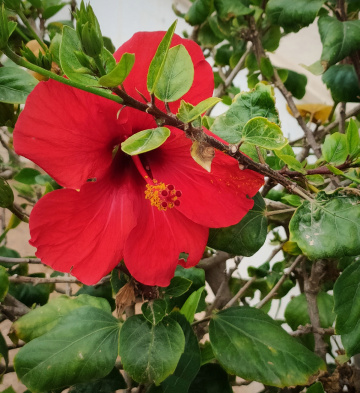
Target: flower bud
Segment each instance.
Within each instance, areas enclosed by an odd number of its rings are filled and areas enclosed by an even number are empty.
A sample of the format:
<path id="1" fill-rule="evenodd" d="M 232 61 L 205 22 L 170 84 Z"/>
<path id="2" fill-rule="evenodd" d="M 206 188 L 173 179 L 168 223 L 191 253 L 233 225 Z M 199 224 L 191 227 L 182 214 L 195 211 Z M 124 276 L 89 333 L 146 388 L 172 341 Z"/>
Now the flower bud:
<path id="1" fill-rule="evenodd" d="M 85 5 L 82 0 L 80 7 L 76 12 L 74 16 L 76 20 L 76 30 L 80 39 L 83 49 L 86 54 L 91 57 L 95 57 L 99 56 L 102 50 L 103 46 L 103 40 L 99 24 L 91 6 L 89 5 Z"/>

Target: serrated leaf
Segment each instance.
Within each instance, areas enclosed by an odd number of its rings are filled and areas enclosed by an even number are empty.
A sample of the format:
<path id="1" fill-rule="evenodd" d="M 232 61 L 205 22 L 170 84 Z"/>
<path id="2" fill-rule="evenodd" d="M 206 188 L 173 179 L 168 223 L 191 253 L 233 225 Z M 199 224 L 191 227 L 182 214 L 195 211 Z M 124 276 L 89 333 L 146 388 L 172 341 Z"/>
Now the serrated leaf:
<path id="1" fill-rule="evenodd" d="M 156 127 L 158 128 L 144 130 L 134 134 L 121 143 L 121 150 L 130 155 L 136 155 L 150 151 L 155 149 L 162 145 L 171 134 L 169 129 L 165 127 Z"/>
<path id="2" fill-rule="evenodd" d="M 285 146 L 288 142 L 287 138 L 284 137 L 282 132 L 280 128 L 276 123 L 270 122 L 267 118 L 263 117 L 255 117 L 247 122 L 244 127 L 242 131 L 242 141 L 271 150 L 276 149 L 280 149 Z"/>
<path id="3" fill-rule="evenodd" d="M 168 287 L 164 288 L 164 294 L 167 296 L 172 297 L 176 297 L 180 296 L 185 293 L 189 289 L 192 284 L 192 281 L 183 277 L 180 277 L 176 276 L 171 279 L 170 284 Z"/>
<path id="4" fill-rule="evenodd" d="M 333 66 L 332 66 L 323 74 L 322 79 L 323 81 L 331 92 L 332 97 L 335 102 L 360 102 L 360 89 L 358 79 L 353 65 L 347 64 L 338 64 Z"/>
<path id="5" fill-rule="evenodd" d="M 211 98 L 206 99 L 195 106 L 195 107 L 190 104 L 189 104 L 182 100 L 178 111 L 177 116 L 181 121 L 189 123 L 196 119 L 196 118 L 200 116 L 210 108 L 217 104 L 217 103 L 221 101 L 221 98 L 213 97 L 209 97 Z"/>
<path id="6" fill-rule="evenodd" d="M 347 149 L 350 156 L 351 157 L 352 157 L 358 153 L 360 144 L 359 131 L 356 122 L 352 119 L 350 119 L 346 132 L 347 145 Z"/>
<path id="7" fill-rule="evenodd" d="M 237 143 L 241 140 L 243 129 L 249 120 L 258 117 L 266 117 L 269 121 L 279 125 L 280 123 L 277 111 L 275 107 L 275 101 L 272 89 L 270 86 L 260 83 L 255 86 L 255 89 L 250 92 L 244 92 L 237 95 L 227 112 L 216 119 L 211 127 L 211 131 L 225 140 L 230 143 Z"/>
<path id="8" fill-rule="evenodd" d="M 158 47 L 156 52 L 150 64 L 147 76 L 147 88 L 150 93 L 153 93 L 156 87 L 158 80 L 162 73 L 163 69 L 168 53 L 173 35 L 175 31 L 177 19 L 170 27 L 164 36 Z"/>
<path id="9" fill-rule="evenodd" d="M 315 19 L 325 0 L 298 0 L 294 2 L 286 0 L 270 0 L 267 4 L 266 13 L 272 23 L 273 24 L 282 26 L 287 32 L 297 32 L 303 27 L 310 25 Z"/>
<path id="10" fill-rule="evenodd" d="M 327 135 L 324 143 L 322 146 L 322 154 L 325 160 L 326 161 L 335 165 L 339 165 L 345 162 L 348 155 L 347 142 L 347 136 L 338 132 L 333 133 L 335 134 Z"/>
<path id="11" fill-rule="evenodd" d="M 354 195 L 343 196 L 338 192 L 328 195 L 321 190 L 313 201 L 304 201 L 302 205 L 298 208 L 290 221 L 289 225 L 291 240 L 297 242 L 302 251 L 310 259 L 334 258 L 346 256 L 353 256 L 360 255 L 360 198 Z"/>
<path id="12" fill-rule="evenodd" d="M 185 344 L 184 351 L 173 374 L 163 381 L 161 385 L 163 389 L 163 393 L 183 393 L 188 391 L 190 385 L 200 368 L 201 359 L 199 346 L 197 338 L 191 326 L 184 316 L 177 312 L 171 314 L 171 318 L 175 320 L 179 324 L 183 331 L 185 339 Z"/>
<path id="13" fill-rule="evenodd" d="M 205 288 L 206 287 L 202 287 L 197 290 L 191 294 L 185 302 L 180 311 L 186 318 L 191 324 L 194 320 L 194 316 L 198 307 L 199 301 L 200 303 L 201 296 Z"/>
<path id="14" fill-rule="evenodd" d="M 14 176 L 14 179 L 22 183 L 31 185 L 33 184 L 37 184 L 36 177 L 41 174 L 38 170 L 31 168 L 22 168 L 21 171 Z"/>
<path id="15" fill-rule="evenodd" d="M 210 233 L 208 242 L 208 246 L 220 250 L 236 255 L 251 256 L 260 249 L 266 240 L 267 232 L 267 220 L 265 214 L 266 205 L 263 199 L 258 192 L 253 199 L 255 203 L 253 207 L 238 224 L 226 228 L 214 229 L 210 229 Z"/>
<path id="16" fill-rule="evenodd" d="M 16 372 L 21 381 L 34 393 L 38 393 L 92 380 L 106 376 L 114 367 L 117 355 L 117 345 L 120 327 L 119 322 L 108 312 L 90 306 L 86 306 L 71 312 L 52 330 L 40 337 L 33 340 L 20 349 L 14 360 Z"/>
<path id="17" fill-rule="evenodd" d="M 13 323 L 11 330 L 13 335 L 26 342 L 30 341 L 45 334 L 51 330 L 67 315 L 74 310 L 86 306 L 91 306 L 110 313 L 111 309 L 109 303 L 104 299 L 86 295 L 80 295 L 75 298 L 70 298 L 64 295 L 62 295 L 54 299 L 53 299 L 43 306 L 35 309 L 23 316 Z"/>
<path id="18" fill-rule="evenodd" d="M 165 300 L 161 299 L 155 299 L 155 300 L 143 303 L 142 307 L 141 308 L 143 315 L 151 324 L 156 325 L 163 320 L 167 313 L 166 314 L 167 305 Z"/>
<path id="19" fill-rule="evenodd" d="M 134 64 L 135 60 L 135 55 L 128 53 L 124 53 L 120 60 L 112 71 L 108 74 L 101 77 L 98 82 L 101 85 L 107 87 L 116 87 L 120 85 L 126 78 L 129 74 Z"/>
<path id="20" fill-rule="evenodd" d="M 262 311 L 252 308 L 233 307 L 213 315 L 209 326 L 210 340 L 215 356 L 228 372 L 235 374 L 247 380 L 254 380 L 268 385 L 280 387 L 308 384 L 309 379 L 321 369 L 326 369 L 324 362 L 281 328 L 278 324 Z"/>
<path id="21" fill-rule="evenodd" d="M 360 300 L 357 292 L 360 290 L 360 265 L 358 261 L 356 261 L 346 268 L 336 281 L 334 287 L 334 301 L 335 299 L 334 311 L 336 314 L 336 326 L 335 324 L 336 334 L 341 334 L 342 341 L 347 355 L 350 357 L 360 352 Z"/>
<path id="22" fill-rule="evenodd" d="M 9 287 L 9 280 L 7 271 L 4 267 L 0 265 L 0 301 L 1 303 L 4 299 L 8 291 Z"/>
<path id="23" fill-rule="evenodd" d="M 164 380 L 175 371 L 177 365 L 181 355 L 184 351 L 185 341 L 184 334 L 179 324 L 170 317 L 164 318 L 161 322 L 156 325 L 152 325 L 141 315 L 135 315 L 126 320 L 121 330 L 119 351 L 124 369 L 134 380 L 140 383 L 150 383 L 154 382 L 158 384 Z"/>
<path id="24" fill-rule="evenodd" d="M 172 102 L 177 100 L 189 91 L 192 85 L 194 77 L 194 68 L 191 57 L 185 47 L 181 44 L 169 49 L 169 50 L 162 69 L 156 84 L 154 91 L 155 96 L 162 101 L 167 102 Z"/>
<path id="25" fill-rule="evenodd" d="M 325 70 L 330 66 L 345 58 L 358 48 L 360 44 L 360 20 L 344 21 L 345 22 L 339 21 L 336 17 L 326 16 L 321 16 L 318 21 L 318 24 L 320 36 L 323 46 L 321 57 L 322 64 Z"/>
<path id="26" fill-rule="evenodd" d="M 76 31 L 68 26 L 63 26 L 62 40 L 60 46 L 60 52 L 59 52 L 61 67 L 67 77 L 75 82 L 81 83 L 85 85 L 92 86 L 98 86 L 98 79 L 94 76 L 89 74 L 90 70 L 86 69 L 79 61 L 75 53 L 75 52 L 82 51 L 81 43 Z"/>
<path id="27" fill-rule="evenodd" d="M 0 102 L 12 104 L 24 104 L 27 97 L 35 87 L 38 82 L 34 77 L 27 72 L 20 68 L 10 67 L 0 67 Z"/>
<path id="28" fill-rule="evenodd" d="M 211 173 L 211 163 L 215 156 L 215 149 L 211 146 L 209 144 L 201 143 L 197 142 L 199 141 L 194 141 L 192 144 L 190 151 L 191 156 L 195 161 L 198 164 L 207 171 Z"/>

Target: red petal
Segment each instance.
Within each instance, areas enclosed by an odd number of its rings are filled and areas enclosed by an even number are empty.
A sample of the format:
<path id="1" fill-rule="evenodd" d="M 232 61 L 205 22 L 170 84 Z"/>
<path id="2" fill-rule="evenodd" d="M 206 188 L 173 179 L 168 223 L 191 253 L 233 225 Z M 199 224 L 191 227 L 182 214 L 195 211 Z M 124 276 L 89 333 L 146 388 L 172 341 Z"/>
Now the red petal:
<path id="1" fill-rule="evenodd" d="M 249 170 L 240 170 L 237 161 L 216 150 L 210 174 L 194 161 L 190 154 L 191 141 L 185 137 L 183 132 L 171 127 L 171 135 L 163 145 L 155 151 L 146 153 L 146 158 L 155 179 L 166 184 L 173 184 L 177 190 L 181 191 L 180 205 L 177 209 L 190 219 L 202 225 L 215 228 L 233 225 L 240 221 L 252 206 L 254 201 L 249 198 L 254 196 L 264 182 L 263 177 L 257 173 Z"/>
<path id="2" fill-rule="evenodd" d="M 150 100 L 149 94 L 147 90 L 147 75 L 150 64 L 159 44 L 164 36 L 165 32 L 159 31 L 155 32 L 141 32 L 137 33 L 129 40 L 120 47 L 114 54 L 115 59 L 119 61 L 123 53 L 135 53 L 135 63 L 132 70 L 124 83 L 125 89 L 127 93 L 137 99 L 141 100 L 137 90 Z M 214 88 L 214 80 L 211 66 L 206 61 L 200 47 L 194 41 L 182 38 L 175 34 L 172 40 L 171 47 L 181 44 L 185 46 L 191 57 L 194 65 L 194 81 L 190 91 L 183 96 L 182 99 L 194 105 L 211 96 Z M 170 103 L 170 107 L 175 114 L 181 102 L 179 100 L 173 103 Z M 158 106 L 163 109 L 163 105 L 157 102 Z"/>
<path id="3" fill-rule="evenodd" d="M 136 223 L 133 206 L 134 196 L 139 195 L 137 186 L 130 176 L 139 176 L 132 171 L 125 171 L 121 179 L 121 184 L 109 179 L 98 182 L 86 183 L 79 192 L 67 189 L 58 190 L 45 195 L 35 206 L 30 217 L 31 244 L 37 248 L 36 255 L 46 264 L 50 265 L 53 269 L 64 272 L 69 272 L 87 285 L 95 284 L 115 267 L 123 258 L 124 244 L 129 233 Z"/>
<path id="4" fill-rule="evenodd" d="M 126 119 L 124 115 L 117 119 L 117 114 L 121 106 L 104 98 L 82 91 L 51 80 L 47 82 L 40 82 L 28 98 L 14 130 L 14 146 L 17 153 L 28 158 L 40 166 L 62 186 L 72 188 L 79 188 L 88 178 L 101 178 L 109 167 L 112 161 L 112 148 L 120 142 L 120 138 L 127 132 Z"/>
<path id="5" fill-rule="evenodd" d="M 208 229 L 191 221 L 174 209 L 169 209 L 166 211 L 160 211 L 155 207 L 151 207 L 149 201 L 145 200 L 140 206 L 139 217 L 141 217 L 136 226 L 131 232 L 126 242 L 125 249 L 124 261 L 128 269 L 135 279 L 147 285 L 168 286 L 179 261 L 179 253 L 184 252 L 189 254 L 185 267 L 190 267 L 196 265 L 201 258 L 207 242 L 208 236 Z"/>

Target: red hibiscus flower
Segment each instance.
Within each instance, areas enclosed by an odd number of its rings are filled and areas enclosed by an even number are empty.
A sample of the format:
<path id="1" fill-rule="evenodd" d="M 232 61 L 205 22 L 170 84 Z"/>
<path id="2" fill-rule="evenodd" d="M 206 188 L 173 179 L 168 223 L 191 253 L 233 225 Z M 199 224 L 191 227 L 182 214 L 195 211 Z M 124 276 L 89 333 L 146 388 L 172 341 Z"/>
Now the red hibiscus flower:
<path id="1" fill-rule="evenodd" d="M 263 177 L 249 170 L 240 170 L 236 161 L 217 151 L 210 174 L 198 165 L 190 155 L 191 142 L 182 131 L 170 126 L 171 136 L 156 150 L 132 157 L 115 148 L 136 131 L 158 127 L 151 116 L 131 108 L 123 108 L 119 115 L 120 104 L 50 80 L 39 84 L 30 95 L 14 131 L 14 145 L 17 153 L 28 158 L 40 166 L 64 188 L 45 195 L 35 206 L 30 217 L 31 244 L 37 248 L 36 255 L 46 264 L 59 271 L 70 272 L 86 285 L 95 284 L 123 259 L 131 274 L 140 282 L 150 285 L 168 286 L 178 263 L 186 267 L 195 266 L 201 258 L 208 239 L 208 227 L 223 227 L 237 223 L 253 205 L 251 198 L 263 184 Z M 117 60 L 126 52 L 135 54 L 135 65 L 124 84 L 126 92 L 133 97 L 139 97 L 137 91 L 147 96 L 146 81 L 148 67 L 165 32 L 137 33 L 114 54 Z M 172 45 L 184 44 L 193 61 L 195 72 L 193 86 L 183 99 L 195 105 L 213 94 L 213 77 L 211 68 L 205 60 L 201 50 L 194 42 L 174 36 Z M 175 113 L 180 105 L 178 101 L 169 105 Z M 181 252 L 188 253 L 187 261 L 178 258 Z"/>

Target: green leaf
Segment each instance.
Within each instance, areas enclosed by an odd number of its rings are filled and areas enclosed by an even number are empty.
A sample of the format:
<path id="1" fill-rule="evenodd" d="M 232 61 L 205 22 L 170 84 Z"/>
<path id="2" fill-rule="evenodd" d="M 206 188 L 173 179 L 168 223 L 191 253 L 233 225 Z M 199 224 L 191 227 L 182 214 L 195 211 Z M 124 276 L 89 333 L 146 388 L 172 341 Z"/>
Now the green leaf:
<path id="1" fill-rule="evenodd" d="M 184 334 L 179 324 L 170 317 L 164 318 L 161 322 L 156 325 L 152 325 L 141 315 L 135 315 L 126 320 L 121 330 L 119 354 L 121 358 L 124 369 L 134 380 L 140 383 L 150 383 L 154 382 L 158 384 L 164 380 L 174 372 L 181 356 L 184 350 L 185 342 Z"/>
<path id="2" fill-rule="evenodd" d="M 262 75 L 264 75 L 266 78 L 271 79 L 274 74 L 274 69 L 270 61 L 267 57 L 262 57 L 260 61 L 260 68 Z"/>
<path id="3" fill-rule="evenodd" d="M 36 184 L 37 184 L 37 181 L 35 179 L 38 175 L 42 175 L 41 174 L 38 170 L 30 168 L 22 168 L 21 171 L 14 176 L 14 179 L 22 183 L 31 185 Z"/>
<path id="4" fill-rule="evenodd" d="M 243 129 L 249 120 L 258 117 L 266 117 L 269 121 L 279 125 L 280 123 L 277 111 L 275 107 L 275 100 L 271 86 L 260 83 L 250 92 L 244 92 L 237 95 L 227 112 L 216 119 L 211 127 L 211 131 L 225 140 L 230 143 L 237 143 L 241 140 Z"/>
<path id="5" fill-rule="evenodd" d="M 31 92 L 37 84 L 38 82 L 34 77 L 24 70 L 20 68 L 16 67 L 0 67 L 0 102 L 8 103 L 13 104 L 24 104 L 27 97 Z"/>
<path id="6" fill-rule="evenodd" d="M 284 28 L 286 32 L 297 32 L 303 27 L 310 25 L 315 19 L 325 0 L 297 0 L 297 2 L 285 0 L 270 0 L 267 5 L 266 12 L 272 24 L 279 25 Z"/>
<path id="7" fill-rule="evenodd" d="M 9 287 L 9 280 L 7 271 L 4 267 L 0 265 L 0 301 L 1 303 L 4 299 L 8 291 Z"/>
<path id="8" fill-rule="evenodd" d="M 121 373 L 118 369 L 114 368 L 105 378 L 100 379 L 93 382 L 86 382 L 81 384 L 77 384 L 73 386 L 69 389 L 69 393 L 112 393 L 120 389 L 126 389 L 127 385 Z"/>
<path id="9" fill-rule="evenodd" d="M 185 16 L 185 18 L 186 22 L 193 26 L 202 24 L 207 18 L 209 16 L 213 9 L 213 0 L 195 0 L 189 9 Z"/>
<path id="10" fill-rule="evenodd" d="M 108 312 L 90 306 L 86 306 L 73 311 L 61 320 L 57 326 L 42 336 L 33 340 L 20 349 L 14 360 L 16 372 L 21 381 L 34 393 L 57 389 L 78 383 L 86 382 L 106 376 L 113 369 L 117 355 L 117 345 L 120 327 L 118 321 Z"/>
<path id="11" fill-rule="evenodd" d="M 347 136 L 338 132 L 333 133 L 335 134 L 327 135 L 324 143 L 322 146 L 322 153 L 325 160 L 326 161 L 335 165 L 339 165 L 345 162 L 348 155 Z"/>
<path id="12" fill-rule="evenodd" d="M 75 82 L 81 83 L 88 86 L 98 86 L 98 79 L 94 76 L 89 74 L 91 73 L 90 69 L 86 68 L 80 63 L 78 58 L 75 53 L 78 51 L 82 52 L 82 48 L 81 43 L 76 31 L 68 26 L 64 26 L 63 30 L 62 39 L 60 47 L 60 59 L 61 67 L 67 77 Z"/>
<path id="13" fill-rule="evenodd" d="M 63 2 L 58 0 L 42 0 L 43 11 L 42 16 L 44 19 L 48 19 L 55 15 L 58 12 L 66 5 L 68 4 L 67 2 Z"/>
<path id="14" fill-rule="evenodd" d="M 129 74 L 134 64 L 135 60 L 135 55 L 128 53 L 124 53 L 114 69 L 110 73 L 106 75 L 101 77 L 98 82 L 101 85 L 107 87 L 116 87 L 122 83 L 126 78 Z"/>
<path id="15" fill-rule="evenodd" d="M 167 313 L 166 314 L 167 305 L 165 300 L 161 299 L 155 299 L 155 300 L 148 302 L 143 303 L 141 310 L 143 314 L 143 315 L 146 319 L 148 321 L 154 325 L 156 325 L 163 320 Z"/>
<path id="16" fill-rule="evenodd" d="M 205 288 L 206 287 L 201 287 L 190 295 L 182 307 L 180 311 L 186 318 L 191 324 L 194 320 L 194 316 L 198 307 L 202 294 Z"/>
<path id="17" fill-rule="evenodd" d="M 286 80 L 284 83 L 285 87 L 291 92 L 294 97 L 298 99 L 302 99 L 304 96 L 306 92 L 307 78 L 304 74 L 298 73 L 291 70 L 286 70 L 288 71 L 288 75 Z"/>
<path id="18" fill-rule="evenodd" d="M 360 265 L 358 260 L 347 267 L 336 281 L 334 287 L 334 299 L 335 301 L 334 310 L 336 314 L 336 326 L 335 324 L 336 334 L 341 334 L 342 341 L 347 355 L 350 357 L 360 352 L 360 300 L 358 295 L 360 288 Z"/>
<path id="19" fill-rule="evenodd" d="M 281 200 L 282 202 L 290 205 L 293 206 L 297 207 L 301 205 L 302 201 L 302 199 L 297 195 L 292 195 L 288 194 L 281 198 Z"/>
<path id="20" fill-rule="evenodd" d="M 185 47 L 181 44 L 169 49 L 162 71 L 157 81 L 154 91 L 155 96 L 162 101 L 167 102 L 172 102 L 177 100 L 187 93 L 192 85 L 194 77 L 194 68 L 191 57 Z"/>
<path id="21" fill-rule="evenodd" d="M 176 276 L 171 279 L 170 284 L 169 286 L 164 289 L 164 294 L 167 296 L 172 297 L 176 297 L 180 296 L 185 293 L 189 289 L 192 284 L 192 283 L 189 279 L 182 277 L 178 277 Z"/>
<path id="22" fill-rule="evenodd" d="M 346 256 L 353 256 L 360 255 L 360 198 L 353 195 L 344 196 L 338 192 L 328 195 L 322 191 L 317 194 L 315 201 L 304 201 L 302 205 L 297 209 L 291 220 L 289 225 L 291 240 L 296 242 L 303 252 L 309 259 L 336 258 Z"/>
<path id="23" fill-rule="evenodd" d="M 8 348 L 7 344 L 1 332 L 0 333 L 0 361 L 2 357 L 3 359 L 4 357 L 5 364 L 5 368 L 3 372 L 3 373 L 0 374 L 0 380 L 2 376 L 5 373 L 8 366 L 9 359 Z M 199 364 L 200 366 L 200 362 L 199 360 Z M 199 356 L 200 358 L 200 353 Z M 0 268 L 1 270 L 1 266 Z"/>
<path id="24" fill-rule="evenodd" d="M 191 385 L 187 393 L 234 393 L 230 385 L 228 375 L 219 364 L 209 363 L 209 364 L 203 365 L 200 370 L 195 379 Z"/>
<path id="25" fill-rule="evenodd" d="M 228 20 L 235 17 L 252 14 L 254 13 L 254 10 L 250 8 L 245 6 L 241 1 L 225 0 L 214 0 L 214 5 L 216 10 L 218 14 L 221 19 Z"/>
<path id="26" fill-rule="evenodd" d="M 144 130 L 136 133 L 131 136 L 121 143 L 121 150 L 130 155 L 136 155 L 150 151 L 155 149 L 162 145 L 171 134 L 169 129 L 165 127 L 156 127 L 158 128 Z"/>
<path id="27" fill-rule="evenodd" d="M 280 27 L 275 25 L 270 25 L 264 32 L 261 37 L 264 50 L 272 52 L 276 50 L 278 47 L 280 42 L 281 36 L 281 32 Z"/>
<path id="28" fill-rule="evenodd" d="M 210 108 L 217 104 L 217 103 L 221 101 L 221 98 L 211 97 L 201 102 L 197 105 L 195 107 L 189 104 L 182 100 L 178 111 L 177 116 L 181 121 L 189 123 L 191 122 L 200 116 Z"/>
<path id="29" fill-rule="evenodd" d="M 86 295 L 80 295 L 75 298 L 70 298 L 64 295 L 62 295 L 54 299 L 53 299 L 43 306 L 35 309 L 18 319 L 12 326 L 12 334 L 16 335 L 16 337 L 26 342 L 30 341 L 38 337 L 43 335 L 51 330 L 67 315 L 74 310 L 86 306 L 91 306 L 102 310 L 109 313 L 111 312 L 108 302 L 104 299 Z"/>
<path id="30" fill-rule="evenodd" d="M 174 373 L 162 382 L 163 393 L 181 393 L 188 392 L 191 383 L 199 371 L 201 359 L 199 346 L 197 338 L 192 328 L 189 323 L 183 315 L 177 312 L 171 314 L 171 318 L 175 320 L 179 324 L 183 331 L 185 339 L 185 347 Z"/>
<path id="31" fill-rule="evenodd" d="M 356 123 L 353 119 L 350 119 L 346 132 L 347 148 L 348 154 L 349 152 L 350 157 L 354 157 L 359 151 L 360 142 L 359 133 L 358 127 Z"/>
<path id="32" fill-rule="evenodd" d="M 326 367 L 323 361 L 287 333 L 274 321 L 259 309 L 235 307 L 219 312 L 213 316 L 209 326 L 210 340 L 216 357 L 229 373 L 235 374 L 247 380 L 254 380 L 268 385 L 280 387 L 308 384 L 311 377 L 321 369 L 325 371 Z"/>
<path id="33" fill-rule="evenodd" d="M 255 117 L 248 121 L 245 125 L 242 131 L 242 140 L 245 142 L 268 149 L 280 149 L 285 146 L 288 142 L 287 138 L 284 137 L 282 132 L 280 128 L 277 124 L 270 121 L 264 117 Z"/>
<path id="34" fill-rule="evenodd" d="M 339 64 L 330 67 L 323 75 L 322 78 L 323 81 L 331 92 L 332 97 L 335 102 L 360 102 L 360 88 L 358 79 L 353 65 L 347 64 Z"/>
<path id="35" fill-rule="evenodd" d="M 308 388 L 307 387 L 306 393 L 327 393 L 324 390 L 321 382 L 316 382 L 316 383 L 312 385 Z"/>
<path id="36" fill-rule="evenodd" d="M 282 150 L 274 150 L 275 155 L 280 159 L 291 169 L 299 172 L 305 174 L 306 172 L 302 165 L 294 156 L 286 154 L 283 154 Z"/>
<path id="37" fill-rule="evenodd" d="M 13 390 L 12 386 L 11 386 L 7 388 L 0 393 L 16 393 L 14 389 Z M 27 390 L 25 393 L 29 393 Z"/>
<path id="38" fill-rule="evenodd" d="M 0 178 L 0 207 L 6 208 L 12 206 L 14 201 L 14 197 L 13 192 L 10 186 L 7 182 L 7 181 L 2 178 Z"/>
<path id="39" fill-rule="evenodd" d="M 150 93 L 154 93 L 157 84 L 160 77 L 162 73 L 169 50 L 172 38 L 176 27 L 177 19 L 171 26 L 164 36 L 158 47 L 156 52 L 150 64 L 147 76 L 147 88 Z"/>
<path id="40" fill-rule="evenodd" d="M 319 32 L 323 48 L 321 56 L 321 60 L 324 70 L 328 68 L 346 57 L 359 48 L 360 42 L 360 20 L 355 20 L 342 22 L 335 17 L 325 16 L 321 16 L 318 21 Z"/>
<path id="41" fill-rule="evenodd" d="M 253 207 L 238 224 L 226 228 L 214 229 L 210 229 L 210 233 L 208 242 L 208 246 L 220 250 L 236 255 L 251 256 L 260 249 L 266 240 L 267 232 L 267 220 L 265 214 L 266 205 L 259 192 L 253 197 L 254 203 Z"/>

